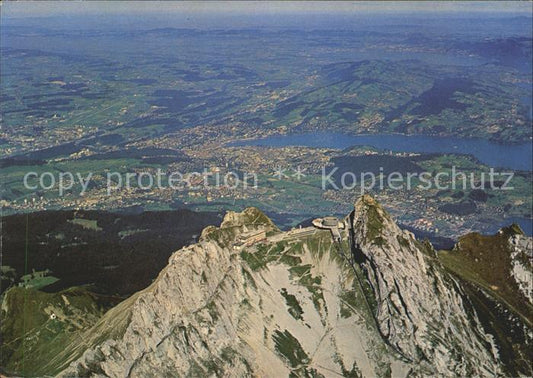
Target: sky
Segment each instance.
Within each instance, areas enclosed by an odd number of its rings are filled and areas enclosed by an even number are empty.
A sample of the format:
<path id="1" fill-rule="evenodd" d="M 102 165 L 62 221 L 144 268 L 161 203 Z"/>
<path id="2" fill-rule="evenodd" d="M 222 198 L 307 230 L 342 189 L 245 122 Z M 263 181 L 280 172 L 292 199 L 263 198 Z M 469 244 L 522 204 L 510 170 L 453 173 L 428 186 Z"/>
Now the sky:
<path id="1" fill-rule="evenodd" d="M 356 14 L 360 13 L 433 12 L 442 12 L 465 13 L 471 12 L 520 13 L 530 15 L 533 10 L 533 3 L 529 1 L 492 1 L 488 2 L 468 1 L 374 1 L 315 1 L 309 2 L 303 1 L 152 1 L 1 1 L 2 18 L 39 17 L 84 14 L 92 15 L 105 14 L 111 15 L 145 13 L 207 14 L 211 13 L 220 14 L 294 14 L 349 13 Z"/>

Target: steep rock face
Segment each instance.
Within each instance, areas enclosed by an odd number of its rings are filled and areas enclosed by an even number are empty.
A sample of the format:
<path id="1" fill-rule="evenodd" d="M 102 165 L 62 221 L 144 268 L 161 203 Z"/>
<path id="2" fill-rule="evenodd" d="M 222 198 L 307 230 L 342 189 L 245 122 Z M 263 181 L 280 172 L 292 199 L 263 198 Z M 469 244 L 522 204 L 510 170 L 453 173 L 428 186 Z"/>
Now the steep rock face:
<path id="1" fill-rule="evenodd" d="M 333 375 L 405 376 L 411 367 L 392 353 L 377 332 L 361 291 L 356 285 L 353 268 L 341 259 L 328 231 L 311 228 L 282 233 L 257 209 L 248 209 L 241 213 L 228 213 L 220 228 L 212 227 L 205 228 L 199 243 L 182 249 L 172 256 L 167 266 L 151 286 L 110 311 L 97 326 L 87 332 L 85 344 L 68 345 L 60 359 L 72 360 L 83 346 L 86 351 L 61 372 L 59 376 L 205 376 L 214 375 L 227 377 L 258 376 L 329 376 Z M 255 230 L 264 230 L 269 234 L 268 239 L 254 245 L 239 247 L 241 237 Z M 112 337 L 103 336 L 109 328 L 117 329 L 123 326 L 123 330 Z M 117 314 L 121 314 L 123 321 L 116 325 Z"/>
<path id="2" fill-rule="evenodd" d="M 461 285 L 477 312 L 485 330 L 493 336 L 498 346 L 499 356 L 506 376 L 532 376 L 533 372 L 530 361 L 533 350 L 533 305 L 528 297 L 531 289 L 531 238 L 524 235 L 522 230 L 516 224 L 500 229 L 495 235 L 482 235 L 478 233 L 472 233 L 462 236 L 452 250 L 438 252 L 438 261 L 460 281 Z"/>
<path id="3" fill-rule="evenodd" d="M 199 243 L 183 249 L 172 255 L 167 266 L 152 285 L 137 295 L 133 302 L 125 303 L 123 311 L 129 312 L 131 316 L 123 334 L 119 339 L 108 339 L 85 352 L 81 359 L 61 375 L 65 376 L 99 374 L 112 377 L 121 376 L 147 376 L 173 374 L 201 375 L 207 372 L 223 372 L 231 376 L 243 376 L 250 370 L 245 359 L 239 357 L 233 350 L 237 339 L 239 314 L 242 310 L 240 305 L 245 294 L 240 266 L 234 263 L 231 250 L 224 241 L 231 240 L 240 233 L 260 225 L 269 228 L 269 223 L 256 223 L 260 212 L 254 209 L 248 209 L 242 214 L 229 213 L 224 221 L 225 226 L 220 229 L 209 227 L 205 229 Z"/>
<path id="4" fill-rule="evenodd" d="M 400 230 L 378 204 L 371 197 L 362 197 L 348 220 L 354 226 L 341 231 L 343 241 L 334 244 L 329 231 L 310 228 L 281 233 L 265 215 L 253 207 L 241 213 L 229 212 L 219 228 L 207 227 L 198 243 L 177 251 L 152 285 L 112 309 L 79 340 L 69 344 L 50 366 L 49 372 L 61 371 L 60 376 L 107 376 L 111 377 L 180 376 L 219 376 L 230 377 L 253 376 L 395 376 L 474 375 L 489 376 L 500 373 L 497 352 L 490 336 L 486 335 L 457 283 L 441 270 L 430 249 L 414 240 L 412 234 Z M 349 252 L 354 251 L 355 262 Z"/>
<path id="5" fill-rule="evenodd" d="M 509 237 L 509 244 L 511 252 L 511 275 L 515 281 L 521 293 L 528 299 L 531 304 L 533 304 L 533 239 L 522 234 L 516 234 Z"/>
<path id="6" fill-rule="evenodd" d="M 351 216 L 353 220 L 353 238 L 355 242 L 355 253 L 361 255 L 367 278 L 371 283 L 376 299 L 376 319 L 381 333 L 392 346 L 407 359 L 421 367 L 420 373 L 435 373 L 447 376 L 455 375 L 464 376 L 485 376 L 499 373 L 497 350 L 490 335 L 485 334 L 476 315 L 456 282 L 449 276 L 443 272 L 435 258 L 433 249 L 416 241 L 411 233 L 401 230 L 384 210 L 370 196 L 363 196 L 356 204 L 354 212 Z"/>

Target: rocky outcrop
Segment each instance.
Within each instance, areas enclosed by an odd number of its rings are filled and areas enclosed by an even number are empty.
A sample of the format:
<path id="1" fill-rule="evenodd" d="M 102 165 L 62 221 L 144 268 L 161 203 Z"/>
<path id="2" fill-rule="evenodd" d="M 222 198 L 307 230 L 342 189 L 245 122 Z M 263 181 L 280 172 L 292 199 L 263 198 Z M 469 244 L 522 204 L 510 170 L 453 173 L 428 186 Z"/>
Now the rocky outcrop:
<path id="1" fill-rule="evenodd" d="M 279 232 L 272 222 L 256 209 L 248 209 L 241 213 L 228 213 L 220 228 L 210 227 L 204 230 L 200 242 L 177 252 L 170 258 L 168 265 L 150 287 L 115 308 L 95 327 L 86 333 L 86 351 L 59 374 L 64 377 L 75 376 L 145 377 L 150 376 L 218 376 L 231 377 L 254 376 L 321 376 L 359 374 L 366 376 L 405 375 L 410 367 L 389 352 L 375 329 L 362 299 L 363 293 L 356 291 L 352 269 L 341 260 L 328 232 L 311 229 L 285 233 Z M 262 228 L 270 234 L 267 241 L 242 248 L 236 242 L 242 234 Z M 119 313 L 125 321 L 125 329 L 117 336 L 105 337 L 105 329 L 121 327 L 113 323 Z M 75 343 L 66 347 L 63 357 L 74 356 L 80 345 Z"/>
<path id="2" fill-rule="evenodd" d="M 431 247 L 417 242 L 411 234 L 401 230 L 371 197 L 365 196 L 358 201 L 352 214 L 347 219 L 350 226 L 342 230 L 342 242 L 334 242 L 328 230 L 304 229 L 281 233 L 258 209 L 248 209 L 241 213 L 228 213 L 220 228 L 212 227 L 205 229 L 199 242 L 176 252 L 151 286 L 112 309 L 79 340 L 70 343 L 56 361 L 61 361 L 59 376 L 107 376 L 111 377 L 182 376 L 266 377 L 297 376 L 492 376 L 501 373 L 497 349 L 491 337 L 484 332 L 460 285 L 442 270 Z M 242 235 L 265 230 L 265 239 L 243 244 Z"/>
<path id="3" fill-rule="evenodd" d="M 509 239 L 509 244 L 511 252 L 511 276 L 515 281 L 521 293 L 528 299 L 531 304 L 533 304 L 533 239 L 522 234 L 511 235 Z"/>
<path id="4" fill-rule="evenodd" d="M 369 196 L 364 196 L 356 204 L 352 218 L 356 253 L 362 254 L 366 275 L 372 286 L 376 302 L 376 321 L 383 336 L 400 354 L 420 368 L 420 373 L 428 373 L 449 376 L 489 376 L 499 373 L 497 349 L 490 335 L 485 334 L 475 313 L 464 296 L 459 285 L 449 276 L 443 272 L 435 258 L 435 253 L 430 245 L 424 245 L 416 240 L 411 233 L 401 230 L 379 204 Z"/>

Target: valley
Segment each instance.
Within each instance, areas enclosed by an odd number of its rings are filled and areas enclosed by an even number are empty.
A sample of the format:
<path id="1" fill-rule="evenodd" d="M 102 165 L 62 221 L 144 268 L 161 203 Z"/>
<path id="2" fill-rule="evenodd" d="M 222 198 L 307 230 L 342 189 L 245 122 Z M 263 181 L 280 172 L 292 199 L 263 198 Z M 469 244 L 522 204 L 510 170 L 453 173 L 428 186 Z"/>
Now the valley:
<path id="1" fill-rule="evenodd" d="M 532 121 L 533 64 L 532 3 L 526 2 L 144 2 L 2 2 L 0 6 L 0 377 L 401 377 L 532 377 L 533 278 Z"/>

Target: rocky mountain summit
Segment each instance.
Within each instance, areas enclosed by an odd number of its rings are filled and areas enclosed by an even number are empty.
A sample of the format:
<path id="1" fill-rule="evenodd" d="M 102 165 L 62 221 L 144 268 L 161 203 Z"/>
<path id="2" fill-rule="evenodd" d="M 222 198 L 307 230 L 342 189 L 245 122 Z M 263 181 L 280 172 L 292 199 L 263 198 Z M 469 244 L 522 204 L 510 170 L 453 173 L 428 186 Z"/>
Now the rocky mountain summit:
<path id="1" fill-rule="evenodd" d="M 378 327 L 385 340 L 389 343 L 410 362 L 416 364 L 415 370 L 429 375 L 484 376 L 500 373 L 497 361 L 497 348 L 491 336 L 484 332 L 475 312 L 464 298 L 459 284 L 444 272 L 437 262 L 435 252 L 430 245 L 421 244 L 407 231 L 402 232 L 381 207 L 370 197 L 365 197 L 357 203 L 353 214 L 355 249 L 362 257 L 362 265 L 371 284 L 376 304 L 375 312 Z"/>
<path id="2" fill-rule="evenodd" d="M 410 232 L 400 229 L 382 207 L 371 196 L 363 196 L 356 203 L 353 211 L 332 230 L 311 227 L 282 232 L 259 209 L 249 208 L 241 213 L 229 212 L 219 227 L 210 226 L 204 229 L 198 243 L 183 248 L 172 255 L 168 264 L 150 286 L 112 308 L 91 327 L 69 339 L 61 352 L 52 356 L 37 375 L 54 374 L 64 377 L 81 376 L 110 377 L 185 376 L 262 377 L 303 376 L 346 377 L 466 376 L 528 375 L 527 365 L 508 362 L 531 350 L 531 331 L 526 320 L 518 314 L 505 320 L 515 322 L 520 338 L 516 343 L 506 343 L 491 322 L 483 317 L 481 298 L 493 298 L 490 293 L 476 294 L 477 287 L 442 264 L 431 244 L 417 241 Z M 510 236 L 518 249 L 532 241 L 521 234 Z M 526 277 L 521 267 L 513 270 L 524 288 Z M 513 312 L 504 302 L 491 299 L 504 311 Z"/>

